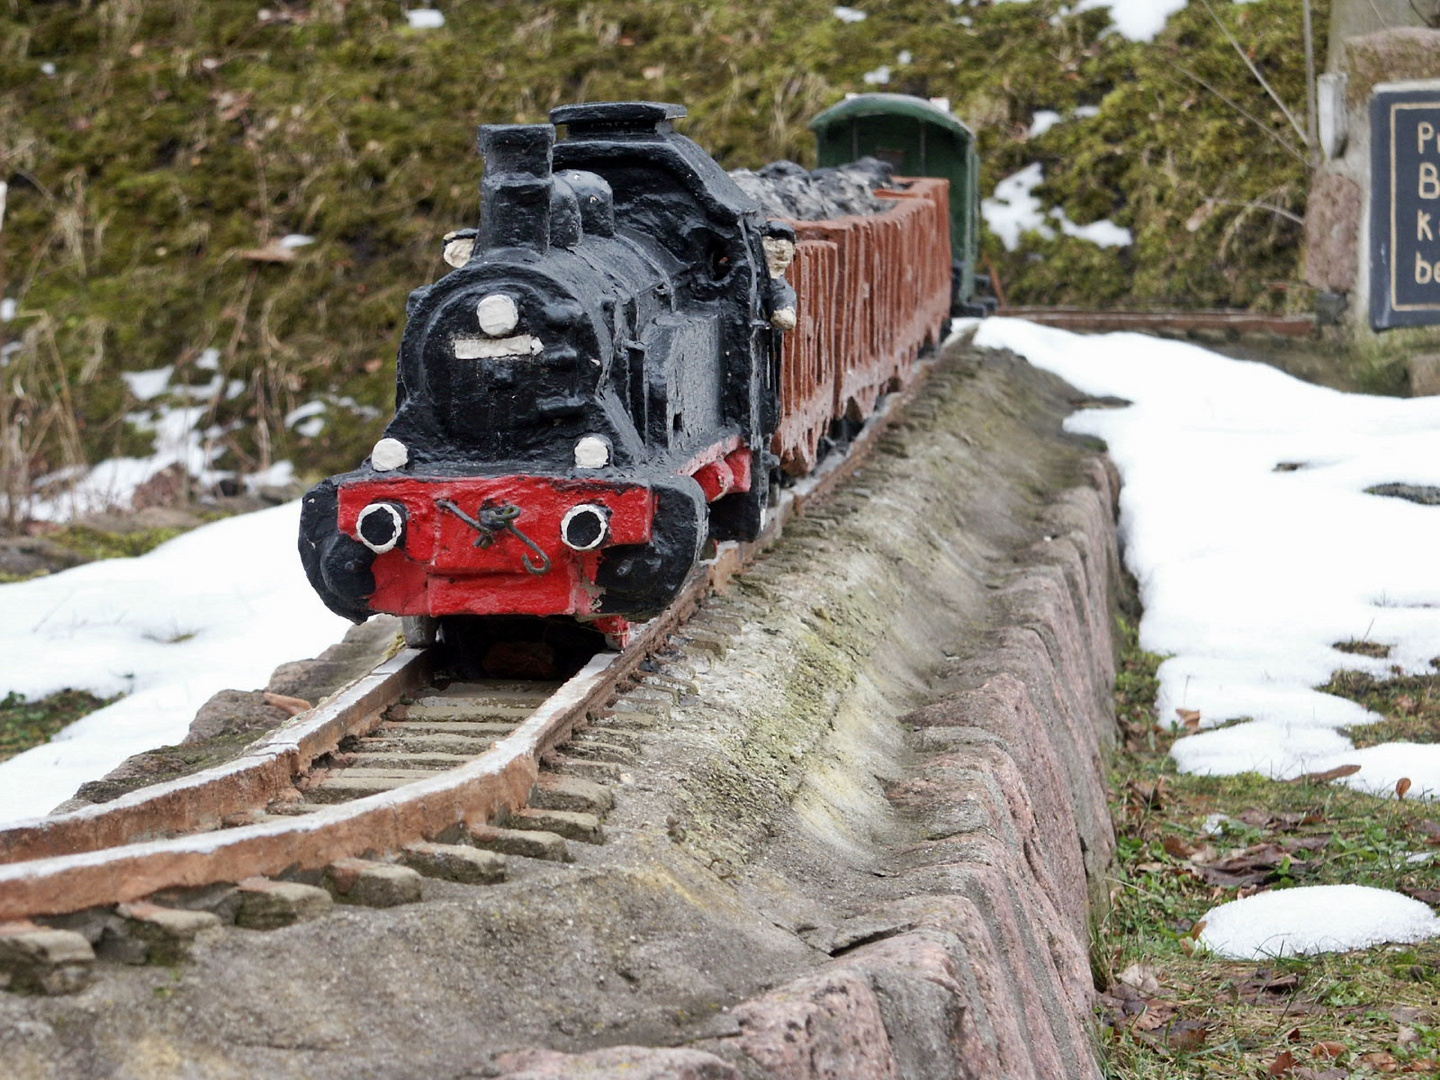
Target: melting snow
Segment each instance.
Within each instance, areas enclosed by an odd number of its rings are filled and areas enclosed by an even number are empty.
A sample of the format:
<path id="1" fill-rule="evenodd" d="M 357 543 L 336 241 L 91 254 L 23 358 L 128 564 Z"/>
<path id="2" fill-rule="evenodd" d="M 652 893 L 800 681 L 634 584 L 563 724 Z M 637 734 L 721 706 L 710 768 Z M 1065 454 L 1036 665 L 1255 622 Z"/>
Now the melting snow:
<path id="1" fill-rule="evenodd" d="M 1435 551 L 1440 549 L 1440 508 L 1365 492 L 1383 483 L 1440 486 L 1440 398 L 1397 399 L 1348 394 L 1305 383 L 1263 364 L 1228 359 L 1196 346 L 1134 334 L 1083 336 L 1007 318 L 981 323 L 975 338 L 978 345 L 1010 348 L 1090 395 L 1126 399 L 1130 407 L 1083 410 L 1066 421 L 1069 429 L 1103 438 L 1123 477 L 1120 524 L 1127 564 L 1139 583 L 1145 610 L 1139 633 L 1143 647 L 1169 657 L 1160 667 L 1159 715 L 1168 721 L 1179 707 L 1200 711 L 1202 728 L 1249 718 L 1246 722 L 1181 738 L 1171 752 L 1184 772 L 1216 774 L 1256 771 L 1282 779 L 1356 763 L 1362 769 L 1341 781 L 1363 790 L 1387 794 L 1403 776 L 1413 780 L 1412 796 L 1440 796 L 1440 745 L 1385 744 L 1357 751 L 1337 728 L 1379 720 L 1356 703 L 1315 690 L 1339 668 L 1431 672 L 1430 658 L 1440 655 L 1440 582 L 1435 573 Z M 1362 639 L 1391 646 L 1384 660 L 1341 653 L 1335 643 Z"/>
<path id="2" fill-rule="evenodd" d="M 1053 110 L 1039 110 L 1033 115 L 1031 124 L 1027 132 L 1029 138 L 1036 138 L 1044 134 L 1063 119 L 1062 115 L 1058 112 Z"/>
<path id="3" fill-rule="evenodd" d="M 1140 41 L 1151 41 L 1163 28 L 1169 16 L 1185 7 L 1188 0 L 1082 0 L 1073 9 L 1076 13 L 1099 8 L 1108 8 L 1115 30 L 1128 39 Z M 1004 2 L 1029 2 L 1029 0 L 1004 0 Z"/>
<path id="4" fill-rule="evenodd" d="M 273 509 L 217 522 L 192 531 L 139 558 L 104 560 L 22 583 L 0 585 L 0 653 L 6 661 L 0 692 L 18 691 L 33 699 L 67 687 L 86 688 L 102 696 L 126 693 L 121 700 L 73 724 L 51 741 L 0 764 L 0 822 L 42 814 L 72 795 L 80 783 L 100 777 L 131 754 L 182 740 L 198 708 L 218 689 L 263 687 L 278 663 L 316 654 L 341 637 L 348 624 L 325 609 L 306 581 L 295 550 L 299 501 Z"/>
<path id="5" fill-rule="evenodd" d="M 161 368 L 138 372 L 122 372 L 121 377 L 134 397 L 141 401 L 147 401 L 166 391 L 169 387 L 174 370 L 173 364 Z"/>
<path id="6" fill-rule="evenodd" d="M 1440 920 L 1427 904 L 1391 891 L 1349 884 L 1295 888 L 1269 891 L 1218 906 L 1205 915 L 1199 942 L 1222 957 L 1244 960 L 1258 960 L 1289 955 L 1352 951 L 1384 943 L 1413 943 L 1440 935 Z"/>
<path id="7" fill-rule="evenodd" d="M 1063 208 L 1055 207 L 1046 212 L 1034 189 L 1044 180 L 1041 162 L 1034 162 L 996 184 L 992 198 L 982 200 L 981 211 L 989 230 L 998 236 L 1008 252 L 1016 250 L 1024 233 L 1033 231 L 1046 239 L 1054 239 L 1055 232 L 1048 222 L 1053 220 L 1066 235 L 1083 239 L 1103 247 L 1128 245 L 1134 241 L 1130 230 L 1116 225 L 1107 219 L 1081 226 L 1071 221 Z M 1048 114 L 1036 113 L 1036 122 Z"/>

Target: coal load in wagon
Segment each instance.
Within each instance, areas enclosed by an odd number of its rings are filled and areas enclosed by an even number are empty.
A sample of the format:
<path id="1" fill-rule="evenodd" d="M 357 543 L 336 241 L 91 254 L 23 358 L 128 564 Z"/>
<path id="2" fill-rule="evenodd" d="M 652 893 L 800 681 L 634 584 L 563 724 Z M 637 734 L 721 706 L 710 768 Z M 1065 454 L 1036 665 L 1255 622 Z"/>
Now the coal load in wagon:
<path id="1" fill-rule="evenodd" d="M 877 158 L 865 157 L 851 164 L 808 171 L 796 163 L 781 160 L 755 171 L 740 168 L 729 174 L 743 192 L 759 201 L 767 216 L 799 220 L 822 220 L 848 216 L 867 216 L 883 212 L 894 206 L 894 200 L 877 196 L 876 190 L 890 187 L 893 182 L 893 167 Z"/>

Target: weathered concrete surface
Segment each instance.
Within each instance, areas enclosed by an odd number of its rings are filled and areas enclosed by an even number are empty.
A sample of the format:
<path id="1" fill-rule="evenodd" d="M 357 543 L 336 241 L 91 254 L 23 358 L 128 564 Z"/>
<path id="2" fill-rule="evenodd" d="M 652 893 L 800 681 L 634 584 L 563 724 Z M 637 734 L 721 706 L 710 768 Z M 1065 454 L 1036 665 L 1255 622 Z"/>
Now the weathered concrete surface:
<path id="1" fill-rule="evenodd" d="M 1364 194 L 1360 186 L 1348 177 L 1331 172 L 1319 173 L 1311 188 L 1305 217 L 1306 243 L 1304 272 L 1307 283 L 1317 288 L 1348 293 L 1354 288 L 1359 265 L 1358 242 L 1361 215 L 1364 208 Z"/>
<path id="2" fill-rule="evenodd" d="M 903 423 L 840 497 L 793 525 L 773 553 L 707 607 L 693 633 L 708 646 L 670 662 L 668 692 L 616 714 L 627 747 L 602 845 L 570 843 L 573 864 L 508 858 L 506 883 L 476 887 L 426 878 L 421 902 L 377 910 L 341 904 L 322 916 L 266 932 L 228 927 L 175 970 L 101 963 L 93 986 L 65 998 L 0 994 L 0 1057 L 13 1077 L 605 1077 L 1098 1077 L 1088 1031 L 1087 892 L 1113 847 L 1099 773 L 1110 724 L 1113 480 L 1098 457 L 1058 431 L 1071 399 L 1066 387 L 1010 357 L 952 357 Z"/>
<path id="3" fill-rule="evenodd" d="M 1376 84 L 1440 78 L 1440 31 L 1417 26 L 1400 26 L 1345 40 L 1343 61 L 1349 76 L 1346 91 L 1349 106 L 1355 110 L 1368 110 L 1369 99 Z M 1352 120 L 1352 130 L 1356 124 L 1368 124 L 1368 116 L 1362 112 Z"/>

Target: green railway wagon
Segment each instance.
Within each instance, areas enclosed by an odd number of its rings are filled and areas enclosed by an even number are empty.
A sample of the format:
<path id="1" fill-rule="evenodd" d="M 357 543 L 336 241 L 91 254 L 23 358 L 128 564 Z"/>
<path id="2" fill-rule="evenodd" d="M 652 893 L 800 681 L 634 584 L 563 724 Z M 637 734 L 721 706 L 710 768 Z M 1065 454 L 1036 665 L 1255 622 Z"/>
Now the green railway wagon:
<path id="1" fill-rule="evenodd" d="M 954 276 L 952 306 L 956 314 L 987 314 L 994 302 L 977 296 L 976 263 L 979 245 L 979 164 L 974 131 L 939 104 L 909 95 L 885 93 L 853 95 L 814 117 L 808 125 L 816 133 L 819 167 L 834 167 L 871 155 L 893 165 L 898 175 L 948 178 L 950 182 L 950 217 Z M 989 284 L 982 277 L 980 287 Z"/>

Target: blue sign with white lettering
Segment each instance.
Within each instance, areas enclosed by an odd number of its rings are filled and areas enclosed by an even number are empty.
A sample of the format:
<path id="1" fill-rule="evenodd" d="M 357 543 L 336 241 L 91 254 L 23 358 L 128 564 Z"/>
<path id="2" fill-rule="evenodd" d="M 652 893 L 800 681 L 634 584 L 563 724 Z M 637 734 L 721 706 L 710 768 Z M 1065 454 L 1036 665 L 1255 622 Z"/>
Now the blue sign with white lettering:
<path id="1" fill-rule="evenodd" d="M 1381 92 L 1371 102 L 1371 323 L 1375 329 L 1440 323 L 1440 89 Z"/>

